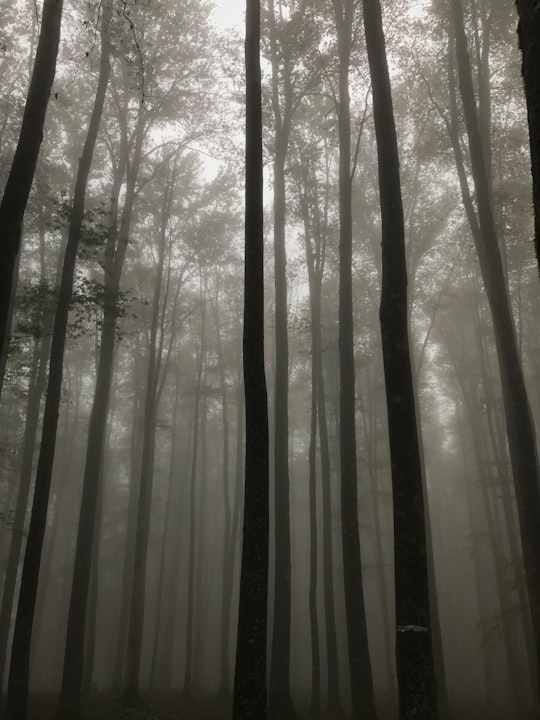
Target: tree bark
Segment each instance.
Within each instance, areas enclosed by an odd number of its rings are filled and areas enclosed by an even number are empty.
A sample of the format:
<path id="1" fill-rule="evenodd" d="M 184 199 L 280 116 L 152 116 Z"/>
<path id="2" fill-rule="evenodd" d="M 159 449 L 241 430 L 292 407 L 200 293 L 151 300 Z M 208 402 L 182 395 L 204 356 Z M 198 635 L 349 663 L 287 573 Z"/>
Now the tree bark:
<path id="1" fill-rule="evenodd" d="M 264 358 L 263 181 L 260 43 L 260 0 L 246 0 L 245 64 L 246 68 L 246 144 L 245 231 L 244 321 L 243 351 L 246 423 L 244 518 L 236 657 L 233 702 L 233 720 L 265 720 L 267 716 L 266 660 L 269 541 L 269 458 L 268 413 Z"/>
<path id="2" fill-rule="evenodd" d="M 527 107 L 531 158 L 531 169 L 533 185 L 534 224 L 534 243 L 539 272 L 540 274 L 540 45 L 538 41 L 540 34 L 540 7 L 535 0 L 516 0 L 516 5 L 519 17 L 518 31 L 519 43 L 522 53 L 522 73 Z"/>
<path id="3" fill-rule="evenodd" d="M 408 330 L 407 274 L 405 248 L 405 233 L 399 169 L 399 158 L 380 2 L 376 0 L 363 0 L 365 36 L 372 84 L 374 119 L 377 144 L 382 231 L 382 272 L 380 318 L 388 418 L 393 496 L 396 625 L 396 654 L 400 720 L 419 718 L 427 720 L 438 717 L 436 681 L 432 647 L 423 478 Z"/>

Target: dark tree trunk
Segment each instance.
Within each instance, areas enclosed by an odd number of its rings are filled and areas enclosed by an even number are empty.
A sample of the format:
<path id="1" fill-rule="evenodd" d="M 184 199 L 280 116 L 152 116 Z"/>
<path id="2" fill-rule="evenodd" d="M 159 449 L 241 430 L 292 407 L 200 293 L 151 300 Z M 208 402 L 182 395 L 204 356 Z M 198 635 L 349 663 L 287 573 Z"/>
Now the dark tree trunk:
<path id="1" fill-rule="evenodd" d="M 353 304 L 352 289 L 352 202 L 351 135 L 349 81 L 349 67 L 352 44 L 353 0 L 333 0 L 338 38 L 339 68 L 339 91 L 338 114 L 339 140 L 339 354 L 340 379 L 339 427 L 341 487 L 342 544 L 351 698 L 351 712 L 353 720 L 373 720 L 376 715 L 365 611 L 358 517 L 357 459 L 355 417 L 355 393 Z"/>
<path id="2" fill-rule="evenodd" d="M 264 720 L 267 716 L 267 686 L 266 675 L 269 532 L 269 458 L 268 413 L 264 360 L 264 282 L 263 259 L 263 179 L 260 44 L 260 0 L 247 0 L 246 9 L 245 62 L 246 68 L 246 141 L 244 326 L 243 351 L 246 416 L 246 439 L 244 516 L 238 625 L 233 703 L 233 720 Z"/>
<path id="3" fill-rule="evenodd" d="M 476 195 L 477 215 L 472 216 L 470 207 L 468 213 L 473 221 L 471 225 L 492 317 L 501 381 L 506 426 L 518 511 L 526 580 L 530 606 L 537 666 L 536 671 L 537 687 L 540 686 L 540 564 L 540 491 L 535 429 L 529 406 L 508 293 L 495 224 L 489 189 L 488 173 L 483 152 L 461 1 L 452 0 L 451 6 L 456 45 L 456 55 L 460 89 L 467 131 L 472 173 Z"/>
<path id="4" fill-rule="evenodd" d="M 0 356 L 4 357 L 6 353 L 5 347 L 9 340 L 9 320 L 14 272 L 19 251 L 23 219 L 34 175 L 43 135 L 45 117 L 55 73 L 60 34 L 63 5 L 62 0 L 44 0 L 40 34 L 18 142 L 0 206 Z M 1 392 L 3 374 L 0 380 L 0 394 Z"/>
<path id="5" fill-rule="evenodd" d="M 382 230 L 382 275 L 380 317 L 387 403 L 393 496 L 396 622 L 396 653 L 400 720 L 418 718 L 427 719 L 438 718 L 436 683 L 432 650 L 423 479 L 408 331 L 408 309 L 404 222 L 399 169 L 399 158 L 380 4 L 379 0 L 363 0 L 366 43 L 372 84 L 374 119 L 377 143 Z"/>
<path id="6" fill-rule="evenodd" d="M 103 21 L 101 37 L 102 59 L 95 99 L 86 139 L 78 168 L 67 244 L 64 259 L 57 308 L 54 323 L 49 366 L 49 375 L 43 421 L 43 428 L 30 523 L 23 566 L 17 614 L 15 625 L 6 707 L 6 720 L 26 720 L 27 710 L 30 647 L 41 559 L 54 457 L 63 372 L 64 349 L 77 252 L 82 228 L 87 184 L 104 104 L 110 69 L 108 60 L 109 48 L 108 26 Z"/>
<path id="7" fill-rule="evenodd" d="M 540 7 L 535 0 L 516 0 L 516 5 L 519 17 L 518 31 L 519 43 L 522 53 L 522 72 L 527 106 L 531 159 L 531 168 L 533 184 L 534 226 L 535 235 L 534 239 L 535 249 L 539 272 L 540 272 L 540 45 L 539 41 L 540 33 Z"/>

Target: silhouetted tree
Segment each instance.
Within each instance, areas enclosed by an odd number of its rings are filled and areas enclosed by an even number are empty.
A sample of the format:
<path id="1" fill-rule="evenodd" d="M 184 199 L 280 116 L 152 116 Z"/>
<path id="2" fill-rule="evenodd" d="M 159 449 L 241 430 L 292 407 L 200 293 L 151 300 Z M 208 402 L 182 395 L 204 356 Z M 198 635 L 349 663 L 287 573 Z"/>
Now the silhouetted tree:
<path id="1" fill-rule="evenodd" d="M 365 36 L 372 85 L 374 120 L 377 144 L 382 232 L 382 274 L 380 316 L 387 405 L 393 496 L 396 622 L 396 653 L 400 720 L 437 718 L 437 696 L 431 637 L 423 478 L 408 331 L 407 273 L 405 247 L 405 232 L 397 140 L 380 2 L 376 0 L 363 0 Z"/>
<path id="2" fill-rule="evenodd" d="M 269 463 L 267 398 L 264 361 L 264 284 L 263 261 L 263 176 L 260 43 L 260 0 L 247 0 L 245 48 L 246 84 L 245 276 L 243 358 L 246 414 L 246 438 L 244 516 L 238 625 L 233 704 L 233 720 L 265 720 L 267 713 L 266 661 L 269 531 Z"/>

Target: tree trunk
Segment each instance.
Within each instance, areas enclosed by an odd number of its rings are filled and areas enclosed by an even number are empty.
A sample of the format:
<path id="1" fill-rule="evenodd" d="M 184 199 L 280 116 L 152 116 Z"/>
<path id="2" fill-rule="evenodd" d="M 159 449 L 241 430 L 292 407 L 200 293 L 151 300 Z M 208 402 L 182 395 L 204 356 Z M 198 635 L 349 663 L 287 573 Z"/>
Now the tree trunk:
<path id="1" fill-rule="evenodd" d="M 183 687 L 183 692 L 188 698 L 192 691 L 194 650 L 193 646 L 194 632 L 195 594 L 195 580 L 196 564 L 195 560 L 196 548 L 196 511 L 197 468 L 199 449 L 200 413 L 201 397 L 201 389 L 205 358 L 206 289 L 203 291 L 201 278 L 200 298 L 201 304 L 201 341 L 198 354 L 197 374 L 193 423 L 193 437 L 190 476 L 189 497 L 189 549 L 187 587 L 186 640 L 186 658 Z"/>
<path id="2" fill-rule="evenodd" d="M 353 0 L 333 0 L 338 40 L 339 66 L 339 93 L 338 112 L 339 146 L 339 349 L 340 384 L 339 399 L 339 439 L 340 449 L 342 544 L 351 699 L 351 715 L 354 720 L 373 720 L 376 715 L 365 611 L 358 517 L 358 488 L 355 413 L 355 392 L 353 304 L 352 291 L 352 206 L 351 139 L 349 83 L 349 66 L 352 44 Z"/>
<path id="3" fill-rule="evenodd" d="M 518 31 L 519 43 L 522 53 L 522 72 L 527 106 L 531 159 L 531 167 L 533 186 L 534 221 L 534 243 L 539 272 L 540 272 L 540 46 L 538 40 L 540 36 L 540 7 L 535 0 L 516 0 L 516 5 L 519 17 Z"/>
<path id="4" fill-rule="evenodd" d="M 527 395 L 498 241 L 489 191 L 488 173 L 483 153 L 466 36 L 464 26 L 462 5 L 459 0 L 452 0 L 451 5 L 456 45 L 456 54 L 460 89 L 467 132 L 477 207 L 477 232 L 473 232 L 482 274 L 492 316 L 501 381 L 507 434 L 516 495 L 526 579 L 531 613 L 537 665 L 536 669 L 537 689 L 540 685 L 540 580 L 540 490 L 535 430 Z"/>
<path id="5" fill-rule="evenodd" d="M 267 715 L 266 658 L 269 540 L 269 459 L 268 414 L 264 359 L 263 185 L 261 82 L 260 51 L 260 0 L 246 0 L 245 64 L 246 68 L 246 143 L 244 325 L 243 350 L 246 420 L 245 485 L 243 539 L 233 706 L 233 720 L 265 720 Z"/>
<path id="6" fill-rule="evenodd" d="M 6 570 L 3 586 L 2 601 L 0 612 L 0 688 L 4 685 L 4 675 L 8 649 L 8 640 L 20 557 L 24 534 L 24 528 L 31 482 L 34 459 L 37 429 L 38 429 L 41 399 L 45 385 L 46 379 L 47 360 L 50 346 L 49 338 L 45 335 L 39 343 L 36 339 L 34 363 L 37 372 L 32 373 L 34 380 L 30 386 L 27 402 L 25 428 L 23 442 L 22 461 L 18 492 Z"/>
<path id="7" fill-rule="evenodd" d="M 286 268 L 287 262 L 285 237 L 286 213 L 285 165 L 289 141 L 292 110 L 292 92 L 289 69 L 284 62 L 284 99 L 280 101 L 279 81 L 280 73 L 276 34 L 274 2 L 269 0 L 268 4 L 272 75 L 272 103 L 274 126 L 273 194 L 275 317 L 275 358 L 274 413 L 274 596 L 268 706 L 269 717 L 275 720 L 284 720 L 295 715 L 290 692 L 291 584 L 291 554 L 288 446 L 289 440 L 288 415 L 288 309 Z"/>
<path id="8" fill-rule="evenodd" d="M 9 341 L 9 320 L 14 272 L 19 251 L 23 219 L 34 175 L 42 139 L 45 117 L 55 73 L 60 34 L 63 5 L 63 0 L 44 0 L 40 34 L 18 142 L 0 206 L 0 357 L 6 353 L 4 347 Z M 3 375 L 0 381 L 0 394 L 2 385 Z"/>
<path id="9" fill-rule="evenodd" d="M 54 455 L 62 383 L 64 351 L 68 318 L 76 259 L 82 226 L 87 184 L 104 104 L 110 69 L 109 60 L 109 40 L 108 25 L 102 19 L 100 71 L 94 104 L 85 143 L 78 167 L 67 245 L 64 258 L 60 288 L 52 338 L 48 382 L 43 423 L 43 428 L 30 523 L 22 574 L 21 585 L 13 642 L 6 710 L 6 720 L 26 720 L 29 670 L 29 656 L 43 542 L 45 530 Z"/>
<path id="10" fill-rule="evenodd" d="M 379 0 L 363 0 L 365 34 L 372 86 L 375 130 L 377 142 L 382 230 L 382 275 L 380 317 L 389 432 L 393 496 L 396 625 L 396 654 L 400 720 L 438 718 L 436 679 L 432 649 L 423 479 L 408 331 L 407 275 L 405 249 L 405 233 L 399 171 L 399 158 L 380 4 Z"/>

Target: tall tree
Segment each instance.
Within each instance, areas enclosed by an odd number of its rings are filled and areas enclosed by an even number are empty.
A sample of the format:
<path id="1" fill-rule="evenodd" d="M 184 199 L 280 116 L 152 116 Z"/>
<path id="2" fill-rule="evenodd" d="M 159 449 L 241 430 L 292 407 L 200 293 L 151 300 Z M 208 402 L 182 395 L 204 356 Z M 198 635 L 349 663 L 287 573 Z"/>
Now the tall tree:
<path id="1" fill-rule="evenodd" d="M 377 144 L 382 232 L 382 272 L 380 318 L 387 405 L 393 495 L 397 674 L 399 691 L 399 720 L 438 718 L 437 696 L 430 627 L 429 591 L 423 479 L 408 331 L 407 273 L 405 247 L 405 232 L 397 140 L 380 0 L 363 0 L 365 37 L 372 85 L 374 120 Z"/>
<path id="2" fill-rule="evenodd" d="M 23 219 L 34 175 L 43 133 L 45 118 L 51 90 L 55 75 L 63 7 L 63 0 L 44 0 L 42 13 L 40 34 L 18 142 L 0 206 L 0 357 L 5 359 L 9 338 L 10 310 L 15 270 L 19 253 Z M 4 361 L 1 364 L 0 395 L 2 390 Z"/>
<path id="3" fill-rule="evenodd" d="M 109 34 L 109 23 L 102 14 L 101 31 L 101 61 L 95 97 L 87 134 L 77 172 L 67 243 L 63 263 L 61 280 L 50 351 L 49 372 L 43 422 L 43 427 L 30 523 L 25 553 L 13 640 L 6 706 L 6 720 L 26 720 L 27 709 L 30 647 L 49 497 L 54 457 L 63 372 L 64 352 L 69 309 L 71 301 L 76 258 L 81 235 L 86 199 L 86 191 L 95 147 L 103 110 L 110 71 L 109 56 L 110 45 Z"/>
<path id="4" fill-rule="evenodd" d="M 522 51 L 522 73 L 524 84 L 527 107 L 531 158 L 531 167 L 533 186 L 535 249 L 539 272 L 540 272 L 540 45 L 538 41 L 540 34 L 540 7 L 535 0 L 516 0 L 516 5 L 519 17 L 518 32 L 520 47 Z"/>
<path id="5" fill-rule="evenodd" d="M 274 269 L 275 301 L 275 373 L 274 396 L 274 549 L 274 592 L 269 695 L 269 717 L 284 720 L 294 714 L 290 692 L 291 580 L 291 541 L 289 487 L 289 457 L 288 391 L 289 373 L 288 320 L 286 232 L 286 201 L 285 168 L 295 101 L 291 73 L 291 44 L 278 49 L 278 24 L 283 25 L 282 17 L 276 20 L 273 0 L 268 0 L 269 37 L 272 74 L 272 104 L 274 129 L 273 179 Z M 280 66 L 279 49 L 283 54 L 283 87 L 280 93 Z"/>
<path id="6" fill-rule="evenodd" d="M 264 360 L 263 182 L 260 34 L 260 0 L 246 0 L 245 62 L 246 74 L 245 240 L 243 357 L 246 419 L 246 433 L 244 515 L 237 642 L 233 702 L 233 720 L 265 720 L 267 713 L 266 661 L 269 531 L 269 452 L 267 396 Z"/>
<path id="7" fill-rule="evenodd" d="M 339 283 L 339 430 L 341 494 L 342 546 L 352 714 L 353 719 L 374 720 L 376 714 L 365 612 L 358 516 L 358 483 L 355 408 L 354 342 L 352 280 L 352 182 L 351 155 L 351 121 L 349 79 L 350 62 L 353 43 L 354 0 L 333 0 L 333 4 L 337 35 L 339 71 L 338 105 L 339 155 Z"/>
<path id="8" fill-rule="evenodd" d="M 503 404 L 510 457 L 515 486 L 522 547 L 536 654 L 536 678 L 540 689 L 540 523 L 540 490 L 538 456 L 534 424 L 529 405 L 520 356 L 493 211 L 488 168 L 484 155 L 462 7 L 460 0 L 452 0 L 450 5 L 460 91 L 466 128 L 476 202 L 475 209 L 464 179 L 460 177 L 465 206 L 477 252 L 481 271 L 492 317 L 502 390 Z"/>

